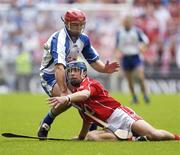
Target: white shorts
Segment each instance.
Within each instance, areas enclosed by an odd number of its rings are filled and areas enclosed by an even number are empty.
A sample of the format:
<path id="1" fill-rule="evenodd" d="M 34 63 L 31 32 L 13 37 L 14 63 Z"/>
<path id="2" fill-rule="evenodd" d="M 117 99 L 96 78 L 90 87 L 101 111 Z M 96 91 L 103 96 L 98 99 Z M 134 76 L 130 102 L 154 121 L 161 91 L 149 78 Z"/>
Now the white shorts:
<path id="1" fill-rule="evenodd" d="M 127 131 L 131 131 L 131 127 L 134 122 L 138 120 L 141 120 L 142 118 L 136 114 L 133 110 L 127 107 L 123 106 L 122 107 L 115 109 L 113 113 L 111 115 L 107 120 L 108 125 L 114 126 L 112 127 L 119 129 L 117 128 L 122 129 Z"/>

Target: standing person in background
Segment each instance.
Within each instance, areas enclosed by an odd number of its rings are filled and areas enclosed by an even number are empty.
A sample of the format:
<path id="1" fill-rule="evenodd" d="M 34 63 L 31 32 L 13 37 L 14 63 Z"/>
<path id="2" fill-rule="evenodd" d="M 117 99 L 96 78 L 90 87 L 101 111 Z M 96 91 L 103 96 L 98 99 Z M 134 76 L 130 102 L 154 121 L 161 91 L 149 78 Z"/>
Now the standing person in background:
<path id="1" fill-rule="evenodd" d="M 116 34 L 116 53 L 121 62 L 121 65 L 128 83 L 130 91 L 132 95 L 132 103 L 138 103 L 138 99 L 134 89 L 133 73 L 134 75 L 135 71 L 138 77 L 142 92 L 144 97 L 144 101 L 147 103 L 149 102 L 149 98 L 147 95 L 145 84 L 144 71 L 143 61 L 141 57 L 141 53 L 146 51 L 147 46 L 149 42 L 149 40 L 147 36 L 139 29 L 134 26 L 133 25 L 133 20 L 132 16 L 128 15 L 124 17 L 123 22 L 123 27 L 119 28 Z"/>
<path id="2" fill-rule="evenodd" d="M 41 82 L 43 88 L 47 94 L 51 97 L 59 96 L 63 96 L 68 94 L 68 92 L 65 75 L 65 69 L 67 63 L 77 59 L 80 54 L 82 54 L 92 68 L 99 72 L 104 73 L 112 73 L 118 71 L 119 64 L 116 62 L 108 63 L 104 64 L 99 58 L 99 56 L 94 48 L 92 47 L 88 36 L 83 33 L 85 27 L 86 21 L 86 17 L 85 13 L 80 10 L 76 9 L 71 9 L 67 11 L 62 19 L 64 23 L 64 28 L 58 31 L 51 35 L 51 36 L 45 44 L 44 47 L 44 52 L 43 56 L 40 70 Z M 40 127 L 38 131 L 38 137 L 47 137 L 49 129 L 55 118 L 57 116 L 68 109 L 71 106 L 65 105 L 61 105 L 59 109 L 52 108 L 45 117 L 42 121 Z M 96 129 L 96 125 L 94 128 Z"/>
<path id="3" fill-rule="evenodd" d="M 17 90 L 19 91 L 26 92 L 24 91 L 29 91 L 30 87 L 29 89 L 29 83 L 26 81 L 30 81 L 32 70 L 32 64 L 31 57 L 29 52 L 25 50 L 24 49 L 22 44 L 20 44 L 19 47 L 20 50 L 18 56 L 16 58 L 16 65 L 15 63 L 16 71 L 16 78 Z"/>

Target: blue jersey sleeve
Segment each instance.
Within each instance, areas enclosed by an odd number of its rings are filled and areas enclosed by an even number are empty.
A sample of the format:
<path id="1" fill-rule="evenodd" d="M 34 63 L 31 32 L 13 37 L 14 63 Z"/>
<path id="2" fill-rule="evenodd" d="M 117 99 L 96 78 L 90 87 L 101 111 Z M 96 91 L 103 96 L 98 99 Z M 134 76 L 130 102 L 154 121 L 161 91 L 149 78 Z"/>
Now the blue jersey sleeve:
<path id="1" fill-rule="evenodd" d="M 51 53 L 51 54 L 55 64 L 57 64 L 58 60 L 57 46 L 59 32 L 55 34 L 56 35 L 52 37 L 51 44 L 51 51 L 50 49 Z"/>
<path id="2" fill-rule="evenodd" d="M 90 65 L 92 63 L 99 59 L 99 55 L 96 51 L 91 45 L 89 38 L 85 35 L 81 35 L 80 38 L 83 42 L 84 43 L 84 47 L 82 51 L 82 53 L 84 57 Z"/>
<path id="3" fill-rule="evenodd" d="M 142 31 L 138 29 L 136 29 L 137 34 L 138 36 L 138 40 L 139 42 L 143 42 L 142 33 Z"/>
<path id="4" fill-rule="evenodd" d="M 62 33 L 58 32 L 54 34 L 51 39 L 50 51 L 54 64 L 58 64 L 59 63 L 64 65 L 65 66 L 66 64 L 65 59 L 66 53 L 66 49 L 68 46 L 66 42 L 66 37 L 61 37 L 63 36 L 62 32 L 60 32 Z"/>

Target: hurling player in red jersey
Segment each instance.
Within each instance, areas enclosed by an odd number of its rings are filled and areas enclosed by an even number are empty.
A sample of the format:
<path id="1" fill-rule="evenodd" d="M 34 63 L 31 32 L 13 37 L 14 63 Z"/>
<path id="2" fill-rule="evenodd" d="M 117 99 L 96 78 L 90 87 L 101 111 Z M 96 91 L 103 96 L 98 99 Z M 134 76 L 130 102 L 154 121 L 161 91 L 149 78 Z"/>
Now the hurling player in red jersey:
<path id="1" fill-rule="evenodd" d="M 71 102 L 80 106 L 85 110 L 89 111 L 92 114 L 98 118 L 104 121 L 115 128 L 130 131 L 137 136 L 143 136 L 147 138 L 147 140 L 153 141 L 168 140 L 180 140 L 180 136 L 171 133 L 167 131 L 163 130 L 156 129 L 144 120 L 133 111 L 129 108 L 122 105 L 117 101 L 109 95 L 109 94 L 100 83 L 96 80 L 87 76 L 87 67 L 83 62 L 73 61 L 68 64 L 66 69 L 67 73 L 67 80 L 70 86 L 72 94 L 65 96 L 57 97 L 53 97 L 49 99 L 49 104 L 53 107 L 57 109 L 60 105 L 67 104 L 71 104 Z M 80 133 L 78 137 L 79 140 L 84 140 L 82 139 L 98 141 L 105 140 L 118 140 L 116 136 L 111 132 L 105 129 L 101 130 L 96 130 L 88 132 L 88 130 L 92 122 L 97 123 L 81 113 L 83 120 L 83 125 Z"/>

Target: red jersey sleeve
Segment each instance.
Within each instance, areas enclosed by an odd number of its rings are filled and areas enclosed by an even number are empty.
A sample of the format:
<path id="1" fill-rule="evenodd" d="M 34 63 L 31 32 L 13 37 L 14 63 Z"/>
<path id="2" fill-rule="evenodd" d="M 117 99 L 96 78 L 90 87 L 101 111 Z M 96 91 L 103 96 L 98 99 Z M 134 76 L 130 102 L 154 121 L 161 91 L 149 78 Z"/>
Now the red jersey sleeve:
<path id="1" fill-rule="evenodd" d="M 90 87 L 90 95 L 93 96 L 98 93 L 98 90 L 96 88 L 96 86 L 95 88 L 92 84 Z"/>

